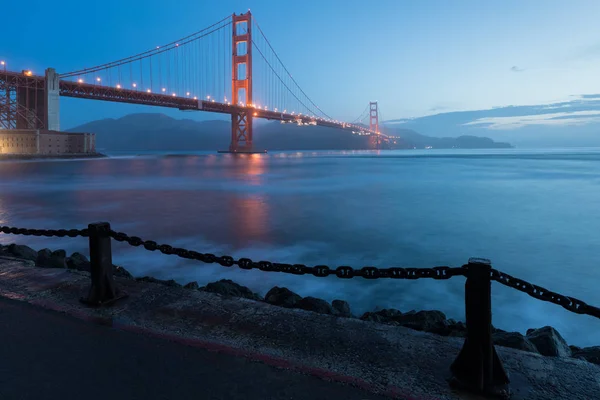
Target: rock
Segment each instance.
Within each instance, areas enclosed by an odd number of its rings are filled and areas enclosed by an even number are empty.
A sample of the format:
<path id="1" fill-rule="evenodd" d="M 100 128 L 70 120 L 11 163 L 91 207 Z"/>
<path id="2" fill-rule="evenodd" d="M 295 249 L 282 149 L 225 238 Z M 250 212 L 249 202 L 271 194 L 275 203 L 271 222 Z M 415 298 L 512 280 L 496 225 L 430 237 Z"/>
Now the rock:
<path id="1" fill-rule="evenodd" d="M 333 310 L 331 305 L 327 302 L 325 300 L 309 296 L 307 296 L 298 301 L 295 308 L 299 308 L 304 310 L 311 311 L 323 314 L 333 314 Z"/>
<path id="2" fill-rule="evenodd" d="M 41 267 L 49 267 L 52 250 L 46 248 L 38 251 L 38 255 L 36 261 L 36 266 Z"/>
<path id="3" fill-rule="evenodd" d="M 373 321 L 381 323 L 389 323 L 396 322 L 398 318 L 402 317 L 402 313 L 396 309 L 384 309 L 379 311 L 371 312 L 367 312 L 360 317 L 361 320 L 369 321 Z"/>
<path id="4" fill-rule="evenodd" d="M 175 281 L 171 279 L 172 280 L 162 280 L 147 276 L 143 276 L 145 277 L 136 278 L 137 281 L 157 283 L 173 287 L 181 287 L 181 285 Z"/>
<path id="5" fill-rule="evenodd" d="M 66 268 L 66 251 L 61 249 L 52 252 L 50 261 L 53 268 Z"/>
<path id="6" fill-rule="evenodd" d="M 254 293 L 248 288 L 244 286 L 238 284 L 230 280 L 226 279 L 222 279 L 222 280 L 208 284 L 204 287 L 199 290 L 201 290 L 213 293 L 217 293 L 222 295 L 234 297 L 240 297 L 260 301 L 262 300 L 260 296 Z"/>
<path id="7" fill-rule="evenodd" d="M 66 268 L 66 261 L 65 263 L 66 256 L 66 252 L 63 250 L 58 250 L 53 252 L 48 249 L 43 249 L 38 251 L 38 255 L 36 261 L 36 266 L 44 268 Z"/>
<path id="8" fill-rule="evenodd" d="M 36 262 L 38 256 L 38 252 L 29 247 L 24 245 L 10 244 L 5 249 L 5 253 L 7 253 L 11 256 Z"/>
<path id="9" fill-rule="evenodd" d="M 338 316 L 345 317 L 352 317 L 352 316 L 349 304 L 345 301 L 341 300 L 333 300 L 332 302 L 332 306 L 333 314 Z"/>
<path id="10" fill-rule="evenodd" d="M 562 337 L 555 329 L 549 326 L 547 326 L 537 329 L 528 329 L 526 337 L 533 343 L 541 355 L 550 356 L 567 357 L 571 356 L 571 350 L 564 339 Z"/>
<path id="11" fill-rule="evenodd" d="M 574 350 L 572 356 L 576 358 L 583 359 L 591 363 L 600 365 L 600 346 L 591 346 L 593 347 L 580 348 L 576 348 L 579 350 Z M 577 346 L 571 346 L 572 348 Z"/>
<path id="12" fill-rule="evenodd" d="M 457 337 L 465 337 L 467 332 L 467 329 L 465 323 L 461 322 L 462 321 L 457 322 L 451 319 L 447 321 L 448 323 L 448 327 L 449 331 L 448 336 Z"/>
<path id="13" fill-rule="evenodd" d="M 80 271 L 84 271 L 91 272 L 91 266 L 90 262 L 85 255 L 80 253 L 76 252 L 66 259 L 66 264 L 68 269 L 74 269 Z"/>
<path id="14" fill-rule="evenodd" d="M 114 265 L 113 266 L 113 275 L 115 276 L 124 278 L 129 279 L 134 279 L 134 278 L 131 273 L 130 273 L 124 268 L 120 266 Z"/>
<path id="15" fill-rule="evenodd" d="M 495 328 L 492 324 L 492 333 L 497 333 L 495 332 L 502 333 L 507 333 L 507 332 L 501 329 L 497 328 Z"/>
<path id="16" fill-rule="evenodd" d="M 583 349 L 577 346 L 571 345 L 569 345 L 569 347 L 573 355 L 574 358 L 574 353 L 578 352 Z"/>
<path id="17" fill-rule="evenodd" d="M 265 301 L 270 304 L 279 306 L 287 308 L 292 308 L 296 307 L 297 303 L 303 298 L 295 293 L 284 287 L 280 288 L 281 287 L 274 286 L 265 296 Z"/>
<path id="18" fill-rule="evenodd" d="M 495 345 L 512 348 L 520 350 L 527 351 L 535 353 L 539 353 L 535 345 L 528 339 L 519 332 L 496 332 L 492 334 L 492 338 Z"/>
<path id="19" fill-rule="evenodd" d="M 184 285 L 183 287 L 186 289 L 196 290 L 199 289 L 199 286 L 197 282 L 195 280 Z"/>
<path id="20" fill-rule="evenodd" d="M 0 244 L 0 256 L 4 254 L 6 250 L 7 246 Z"/>
<path id="21" fill-rule="evenodd" d="M 445 314 L 440 311 L 434 310 L 428 311 L 410 312 L 402 315 L 396 319 L 399 325 L 421 331 L 435 333 L 447 336 L 450 332 L 449 326 Z"/>

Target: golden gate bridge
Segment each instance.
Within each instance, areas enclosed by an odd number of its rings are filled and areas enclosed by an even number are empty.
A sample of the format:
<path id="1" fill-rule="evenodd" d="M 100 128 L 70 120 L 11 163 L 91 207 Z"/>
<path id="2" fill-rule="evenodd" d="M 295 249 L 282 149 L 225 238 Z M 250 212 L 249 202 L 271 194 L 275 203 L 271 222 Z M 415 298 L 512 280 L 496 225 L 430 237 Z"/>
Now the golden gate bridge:
<path id="1" fill-rule="evenodd" d="M 342 129 L 355 133 L 372 136 L 377 145 L 389 138 L 379 130 L 379 110 L 377 102 L 371 102 L 362 114 L 352 122 L 336 120 L 323 111 L 304 91 L 290 73 L 254 18 L 250 11 L 239 15 L 233 14 L 199 31 L 180 39 L 131 56 L 97 66 L 59 74 L 49 67 L 41 77 L 28 70 L 18 72 L 7 70 L 7 61 L 0 61 L 0 129 L 24 129 L 59 130 L 59 96 L 211 112 L 231 115 L 231 152 L 253 152 L 253 118 L 259 118 L 303 125 L 317 125 Z M 363 123 L 367 118 L 368 125 Z"/>

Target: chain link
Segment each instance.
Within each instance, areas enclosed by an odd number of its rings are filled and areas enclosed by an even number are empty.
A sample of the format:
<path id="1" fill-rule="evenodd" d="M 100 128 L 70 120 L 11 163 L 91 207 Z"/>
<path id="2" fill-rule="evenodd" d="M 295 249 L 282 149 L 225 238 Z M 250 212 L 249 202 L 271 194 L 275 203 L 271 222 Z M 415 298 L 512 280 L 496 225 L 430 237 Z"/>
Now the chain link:
<path id="1" fill-rule="evenodd" d="M 0 233 L 17 235 L 34 236 L 57 237 L 70 237 L 72 238 L 80 236 L 83 237 L 89 237 L 89 233 L 87 228 L 79 230 L 77 229 L 69 229 L 71 230 L 60 229 L 56 230 L 52 229 L 30 229 L 20 228 L 5 226 L 0 226 Z"/>
<path id="2" fill-rule="evenodd" d="M 583 301 L 572 297 L 562 295 L 539 286 L 514 277 L 492 268 L 491 273 L 491 279 L 504 285 L 518 290 L 540 300 L 557 304 L 570 311 L 579 314 L 585 314 L 600 318 L 600 308 L 589 305 Z"/>
<path id="3" fill-rule="evenodd" d="M 430 278 L 438 280 L 447 279 L 460 275 L 464 276 L 466 271 L 464 267 L 453 268 L 446 266 L 442 266 L 431 268 L 377 268 L 369 265 L 358 270 L 348 266 L 340 266 L 334 269 L 324 265 L 319 265 L 312 267 L 301 264 L 274 263 L 267 261 L 260 261 L 256 262 L 248 258 L 241 258 L 237 260 L 230 256 L 218 256 L 208 253 L 201 253 L 180 248 L 175 248 L 168 245 L 159 245 L 154 241 L 142 239 L 136 236 L 130 236 L 124 233 L 111 230 L 109 235 L 118 242 L 126 242 L 135 247 L 143 246 L 146 250 L 153 251 L 157 250 L 168 255 L 176 255 L 183 258 L 197 260 L 206 263 L 216 263 L 226 267 L 237 266 L 244 270 L 257 269 L 262 271 L 287 273 L 297 275 L 312 275 L 318 277 L 326 277 L 332 275 L 345 279 L 356 277 L 362 277 L 366 279 L 388 278 L 395 279 L 409 279 Z"/>

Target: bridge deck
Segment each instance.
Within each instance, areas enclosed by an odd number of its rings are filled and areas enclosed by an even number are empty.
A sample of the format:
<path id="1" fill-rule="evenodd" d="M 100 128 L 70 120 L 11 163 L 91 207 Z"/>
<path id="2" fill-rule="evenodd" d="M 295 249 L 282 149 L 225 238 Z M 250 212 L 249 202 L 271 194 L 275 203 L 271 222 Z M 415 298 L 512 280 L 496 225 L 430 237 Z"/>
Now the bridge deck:
<path id="1" fill-rule="evenodd" d="M 236 105 L 217 102 L 211 100 L 197 99 L 158 93 L 85 83 L 67 80 L 60 80 L 60 96 L 67 97 L 145 105 L 172 108 L 183 110 L 203 111 L 227 114 L 239 113 L 247 108 Z M 304 115 L 297 115 L 270 110 L 251 108 L 254 118 L 282 121 L 293 123 L 311 124 L 350 131 L 359 131 L 375 134 L 362 126 L 327 120 Z M 33 87 L 43 91 L 45 78 L 41 76 L 27 76 L 21 73 L 6 71 L 0 73 L 0 82 L 17 87 Z M 387 139 L 387 135 L 379 134 L 382 138 Z"/>

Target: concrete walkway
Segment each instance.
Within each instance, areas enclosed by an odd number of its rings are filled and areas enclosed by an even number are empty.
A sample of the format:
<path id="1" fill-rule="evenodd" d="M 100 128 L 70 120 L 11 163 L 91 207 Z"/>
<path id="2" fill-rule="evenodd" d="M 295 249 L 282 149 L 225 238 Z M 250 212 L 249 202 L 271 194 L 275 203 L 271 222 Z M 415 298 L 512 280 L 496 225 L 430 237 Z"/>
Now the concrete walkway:
<path id="1" fill-rule="evenodd" d="M 85 322 L 57 312 L 49 311 L 13 300 L 0 299 L 0 399 L 27 400 L 52 399 L 145 399 L 243 399 L 256 400 L 279 399 L 384 399 L 359 389 L 254 362 L 245 358 L 192 347 L 166 340 Z"/>
<path id="2" fill-rule="evenodd" d="M 227 298 L 206 292 L 120 278 L 115 282 L 131 296 L 109 308 L 94 309 L 83 306 L 77 299 L 87 293 L 90 281 L 89 274 L 69 270 L 36 268 L 24 261 L 0 259 L 0 297 L 13 299 L 112 327 L 88 325 L 26 306 L 2 303 L 14 308 L 0 315 L 2 322 L 0 356 L 0 399 L 50 398 L 48 394 L 62 390 L 61 398 L 136 398 L 135 393 L 148 399 L 211 398 L 312 399 L 371 399 L 382 398 L 324 380 L 349 383 L 369 392 L 400 399 L 424 400 L 443 399 L 480 399 L 476 396 L 451 390 L 446 381 L 450 365 L 463 345 L 463 339 L 439 336 L 404 328 L 280 307 L 245 299 Z M 514 400 L 581 399 L 600 399 L 600 366 L 576 359 L 547 357 L 497 346 L 497 351 L 510 377 Z M 18 307 L 33 318 L 22 322 Z M 107 371 L 103 377 L 93 373 L 96 369 Z M 51 316 L 46 322 L 34 312 Z M 117 396 L 103 395 L 105 387 Z M 98 362 L 91 361 L 92 354 L 100 357 Z M 290 370 L 314 376 L 309 377 L 294 373 Z M 22 396 L 13 397 L 19 390 Z"/>

